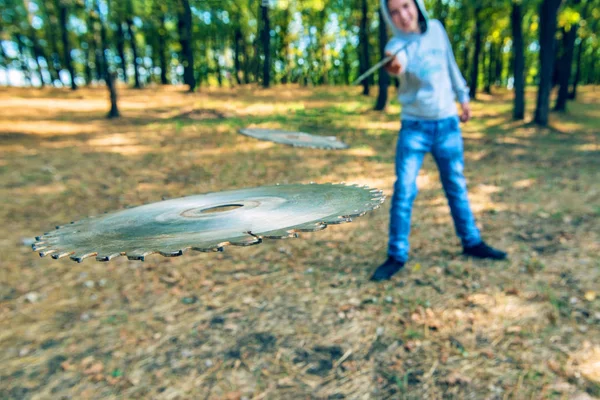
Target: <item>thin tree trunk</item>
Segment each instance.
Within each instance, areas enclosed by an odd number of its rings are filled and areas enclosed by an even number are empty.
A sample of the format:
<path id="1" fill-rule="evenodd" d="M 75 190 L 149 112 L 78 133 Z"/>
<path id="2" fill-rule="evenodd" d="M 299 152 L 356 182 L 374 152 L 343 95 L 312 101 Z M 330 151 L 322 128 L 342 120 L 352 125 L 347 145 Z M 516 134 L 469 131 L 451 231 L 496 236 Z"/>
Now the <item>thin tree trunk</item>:
<path id="1" fill-rule="evenodd" d="M 107 45 L 107 37 L 105 25 L 101 18 L 101 14 L 99 4 L 99 0 L 96 0 L 96 11 L 98 15 L 100 27 L 100 42 L 97 48 L 97 52 L 102 61 L 102 66 L 103 76 L 109 92 L 111 107 L 109 112 L 107 115 L 107 119 L 116 118 L 120 116 L 118 108 L 118 99 L 116 86 L 114 80 L 114 75 L 110 70 L 108 61 L 106 57 Z"/>
<path id="2" fill-rule="evenodd" d="M 555 50 L 555 35 L 557 24 L 557 14 L 562 0 L 543 0 L 540 6 L 539 45 L 540 47 L 539 55 L 540 65 L 540 79 L 538 91 L 534 121 L 537 125 L 547 126 L 548 122 L 550 105 L 550 94 L 552 86 L 552 77 L 554 64 Z"/>
<path id="3" fill-rule="evenodd" d="M 8 74 L 9 70 L 8 64 L 9 66 L 9 60 L 4 50 L 3 46 L 0 45 L 0 67 L 1 67 L 5 70 L 6 82 L 7 86 L 11 86 L 11 83 L 9 73 Z"/>
<path id="4" fill-rule="evenodd" d="M 138 56 L 138 52 L 136 43 L 135 36 L 133 29 L 133 22 L 131 18 L 127 16 L 126 22 L 128 34 L 130 41 L 131 51 L 132 49 L 134 72 L 134 88 L 138 89 L 141 88 L 139 73 Z"/>
<path id="5" fill-rule="evenodd" d="M 234 32 L 234 72 L 237 83 L 240 85 L 243 83 L 240 77 L 242 72 L 241 70 L 240 57 L 240 42 L 242 38 L 241 28 L 237 25 Z"/>
<path id="6" fill-rule="evenodd" d="M 361 16 L 359 30 L 359 57 L 360 75 L 369 69 L 369 49 L 367 29 L 368 29 L 368 7 L 367 0 L 361 0 Z M 368 96 L 370 86 L 372 83 L 372 77 L 369 77 L 363 80 L 363 95 Z"/>
<path id="7" fill-rule="evenodd" d="M 563 52 L 561 62 L 562 65 L 560 70 L 559 81 L 559 88 L 554 109 L 556 111 L 566 111 L 567 102 L 569 93 L 569 88 L 574 50 L 575 42 L 577 31 L 577 25 L 572 25 L 570 30 L 563 33 Z"/>
<path id="8" fill-rule="evenodd" d="M 502 86 L 504 81 L 503 78 L 504 63 L 503 62 L 503 48 L 504 40 L 503 37 L 497 47 L 496 57 L 495 58 L 495 64 L 494 79 L 493 84 L 498 87 Z"/>
<path id="9" fill-rule="evenodd" d="M 29 0 L 24 0 L 23 2 L 25 10 L 27 14 L 27 20 L 28 24 L 27 29 L 29 33 L 29 38 L 32 44 L 32 50 L 33 54 L 38 70 L 41 87 L 44 87 L 46 83 L 44 77 L 42 65 L 40 63 L 40 59 L 44 59 L 47 65 L 50 65 L 39 42 L 39 39 L 36 31 L 33 26 L 33 17 L 30 11 L 29 6 Z"/>
<path id="10" fill-rule="evenodd" d="M 32 85 L 31 73 L 29 68 L 27 64 L 27 61 L 29 57 L 25 52 L 25 46 L 22 39 L 22 35 L 17 32 L 14 36 L 19 54 L 19 63 L 23 76 L 25 82 L 28 86 Z"/>
<path id="11" fill-rule="evenodd" d="M 471 99 L 475 100 L 478 86 L 479 70 L 479 62 L 481 50 L 482 40 L 482 34 L 481 27 L 482 21 L 480 21 L 480 17 L 481 11 L 478 6 L 475 10 L 475 28 L 473 42 L 474 40 L 475 47 L 472 62 L 471 79 L 470 86 L 470 95 Z"/>
<path id="12" fill-rule="evenodd" d="M 46 1 L 41 1 L 40 4 L 46 17 L 46 21 L 49 23 L 44 24 L 46 31 L 46 39 L 50 46 L 50 55 L 49 59 L 50 63 L 48 63 L 49 71 L 53 81 L 57 81 L 63 84 L 60 74 L 62 68 L 57 44 L 58 42 L 54 28 L 58 22 L 56 16 L 48 9 Z"/>
<path id="13" fill-rule="evenodd" d="M 194 74 L 194 62 L 192 42 L 192 15 L 189 0 L 181 0 L 181 11 L 179 16 L 180 36 L 180 41 L 182 48 L 182 52 L 184 72 L 184 81 L 189 87 L 189 92 L 194 92 L 196 86 L 196 82 Z"/>
<path id="14" fill-rule="evenodd" d="M 91 60 L 90 53 L 92 50 L 94 46 L 91 44 L 91 40 L 87 39 L 87 44 L 86 42 L 87 47 L 84 51 L 84 61 L 85 63 L 84 68 L 84 72 L 86 83 L 89 86 L 92 82 L 93 78 L 92 77 Z M 86 35 L 87 36 L 91 35 L 90 34 L 89 30 Z"/>
<path id="15" fill-rule="evenodd" d="M 162 85 L 167 85 L 169 82 L 167 76 L 168 71 L 168 67 L 166 53 L 166 38 L 165 16 L 162 11 L 159 20 L 160 22 L 158 36 L 158 55 L 161 72 L 160 73 L 160 81 Z"/>
<path id="16" fill-rule="evenodd" d="M 577 93 L 577 86 L 581 78 L 581 57 L 583 50 L 583 45 L 584 41 L 581 37 L 577 47 L 576 70 L 572 85 L 572 87 L 568 97 L 571 101 L 572 100 L 576 99 Z M 591 0 L 586 1 L 582 11 L 581 18 L 582 20 L 586 20 L 588 16 L 588 9 Z"/>
<path id="17" fill-rule="evenodd" d="M 61 29 L 61 36 L 63 48 L 63 57 L 66 65 L 70 76 L 71 86 L 71 90 L 76 90 L 77 86 L 75 81 L 75 77 L 76 79 L 73 63 L 71 56 L 71 48 L 68 35 L 67 23 L 68 15 L 68 11 L 66 3 L 66 0 L 57 0 L 58 7 L 59 17 Z"/>
<path id="18" fill-rule="evenodd" d="M 524 77 L 525 63 L 522 24 L 521 2 L 513 1 L 512 5 L 511 20 L 511 24 L 513 44 L 513 61 L 512 61 L 514 80 L 514 94 L 513 115 L 513 119 L 518 120 L 524 119 L 525 107 L 524 87 L 525 85 Z"/>
<path id="19" fill-rule="evenodd" d="M 270 85 L 270 70 L 271 66 L 270 57 L 270 21 L 269 16 L 268 1 L 263 0 L 261 4 L 262 30 L 261 38 L 263 49 L 264 58 L 263 65 L 263 79 L 262 86 L 267 89 Z"/>
<path id="20" fill-rule="evenodd" d="M 491 42 L 487 52 L 484 52 L 484 68 L 487 67 L 484 73 L 485 79 L 485 85 L 484 90 L 486 94 L 491 94 L 492 75 L 493 65 L 493 53 L 494 49 L 493 42 Z M 485 59 L 487 61 L 487 65 L 486 63 Z"/>
<path id="21" fill-rule="evenodd" d="M 121 62 L 120 62 L 123 75 L 123 82 L 128 83 L 128 78 L 127 65 L 125 56 L 124 45 L 125 40 L 124 33 L 122 25 L 123 22 L 120 15 L 117 16 L 118 20 L 116 22 L 116 42 L 117 52 L 119 56 Z"/>
<path id="22" fill-rule="evenodd" d="M 387 103 L 388 91 L 389 86 L 390 78 L 387 72 L 381 67 L 378 72 L 379 77 L 378 81 L 379 85 L 379 89 L 377 101 L 374 110 L 381 111 L 385 109 Z M 383 16 L 382 10 L 380 9 L 378 10 L 379 20 L 379 48 L 380 58 L 383 58 L 385 55 L 385 45 L 387 44 L 388 38 L 386 25 Z"/>

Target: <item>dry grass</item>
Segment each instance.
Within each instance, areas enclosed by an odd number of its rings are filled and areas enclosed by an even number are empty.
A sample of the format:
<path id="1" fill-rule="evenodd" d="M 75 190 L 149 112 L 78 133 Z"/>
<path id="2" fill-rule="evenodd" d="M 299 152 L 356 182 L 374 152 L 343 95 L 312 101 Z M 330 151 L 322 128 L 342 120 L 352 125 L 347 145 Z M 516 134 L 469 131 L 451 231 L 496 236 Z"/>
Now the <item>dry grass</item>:
<path id="1" fill-rule="evenodd" d="M 190 253 L 178 258 L 151 257 L 144 263 L 118 259 L 109 263 L 41 259 L 24 244 L 55 225 L 124 207 L 193 194 L 276 183 L 346 181 L 378 187 L 391 195 L 398 105 L 393 103 L 385 114 L 370 111 L 374 98 L 365 99 L 354 89 L 286 87 L 267 90 L 244 88 L 206 91 L 191 95 L 176 88 L 121 91 L 122 119 L 110 121 L 103 118 L 107 109 L 105 88 L 76 91 L 11 89 L 0 92 L 0 171 L 2 227 L 0 269 L 0 398 L 154 398 L 158 399 L 433 398 L 587 398 L 600 395 L 600 279 L 599 88 L 585 87 L 568 115 L 553 115 L 550 130 L 510 121 L 510 95 L 485 96 L 474 105 L 476 119 L 464 128 L 470 197 L 487 240 L 511 252 L 511 261 L 503 263 L 473 261 L 462 257 L 433 163 L 428 157 L 419 178 L 420 194 L 415 205 L 411 263 L 393 281 L 377 285 L 368 282 L 368 275 L 385 256 L 389 203 L 352 223 L 284 241 L 267 241 L 251 248 L 227 248 L 223 254 Z M 353 148 L 335 152 L 285 147 L 237 135 L 237 129 L 251 124 L 338 136 Z"/>

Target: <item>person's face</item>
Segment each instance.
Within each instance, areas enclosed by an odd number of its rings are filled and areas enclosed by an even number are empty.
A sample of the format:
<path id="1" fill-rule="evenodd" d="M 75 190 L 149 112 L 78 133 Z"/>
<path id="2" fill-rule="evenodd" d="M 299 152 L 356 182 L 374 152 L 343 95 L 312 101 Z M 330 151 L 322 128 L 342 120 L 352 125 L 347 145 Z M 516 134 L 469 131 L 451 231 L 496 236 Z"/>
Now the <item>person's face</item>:
<path id="1" fill-rule="evenodd" d="M 388 0 L 388 7 L 389 13 L 393 22 L 397 28 L 406 33 L 419 33 L 420 31 L 418 20 L 418 10 L 414 0 Z"/>

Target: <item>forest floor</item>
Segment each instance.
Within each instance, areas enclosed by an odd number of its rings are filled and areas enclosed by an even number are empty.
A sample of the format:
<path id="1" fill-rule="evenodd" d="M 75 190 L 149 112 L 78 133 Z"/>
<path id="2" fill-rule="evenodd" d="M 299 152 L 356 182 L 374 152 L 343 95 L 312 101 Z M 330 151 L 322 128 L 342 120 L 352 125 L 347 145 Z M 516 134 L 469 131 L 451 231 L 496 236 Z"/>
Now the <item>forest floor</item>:
<path id="1" fill-rule="evenodd" d="M 0 399 L 87 398 L 223 399 L 548 398 L 588 399 L 600 395 L 600 87 L 584 87 L 566 114 L 552 114 L 549 129 L 529 124 L 536 94 L 529 92 L 526 122 L 511 121 L 511 93 L 482 94 L 474 104 L 474 119 L 463 127 L 467 176 L 472 206 L 486 241 L 511 253 L 509 262 L 478 261 L 462 257 L 433 159 L 428 155 L 418 179 L 419 195 L 414 205 L 411 258 L 405 270 L 389 282 L 374 284 L 367 278 L 385 258 L 399 108 L 395 99 L 384 113 L 373 111 L 374 97 L 361 97 L 359 88 L 281 86 L 266 90 L 254 88 L 208 89 L 189 95 L 181 88 L 120 89 L 121 119 L 107 120 L 107 91 L 103 88 L 64 90 L 3 89 L 0 93 L 0 212 L 2 223 L 0 239 Z M 388 198 L 380 208 L 350 222 L 288 240 L 267 240 L 254 247 L 227 247 L 220 253 L 187 252 L 180 257 L 149 256 L 145 262 L 119 258 L 107 263 L 41 258 L 30 249 L 34 237 L 59 225 L 105 212 L 182 196 L 279 183 L 305 183 L 352 182 L 384 190 Z M 245 126 L 280 128 L 338 137 L 352 147 L 340 151 L 294 148 L 242 136 L 236 131 Z"/>

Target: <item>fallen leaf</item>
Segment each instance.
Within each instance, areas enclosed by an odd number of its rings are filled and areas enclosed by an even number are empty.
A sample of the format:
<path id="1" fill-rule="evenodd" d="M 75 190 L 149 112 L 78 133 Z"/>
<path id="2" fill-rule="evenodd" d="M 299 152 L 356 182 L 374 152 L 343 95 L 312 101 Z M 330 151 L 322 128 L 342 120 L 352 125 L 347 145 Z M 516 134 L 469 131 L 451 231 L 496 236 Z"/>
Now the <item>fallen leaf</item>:
<path id="1" fill-rule="evenodd" d="M 445 378 L 443 382 L 444 382 L 451 386 L 457 385 L 468 384 L 472 381 L 471 380 L 470 378 L 463 375 L 456 371 L 450 373 L 450 375 Z"/>
<path id="2" fill-rule="evenodd" d="M 587 301 L 591 302 L 595 300 L 597 296 L 596 292 L 592 291 L 586 291 L 585 295 L 584 296 Z"/>
<path id="3" fill-rule="evenodd" d="M 104 370 L 104 366 L 103 366 L 102 362 L 97 362 L 93 364 L 88 368 L 84 370 L 84 372 L 87 376 L 88 375 L 98 374 Z"/>

